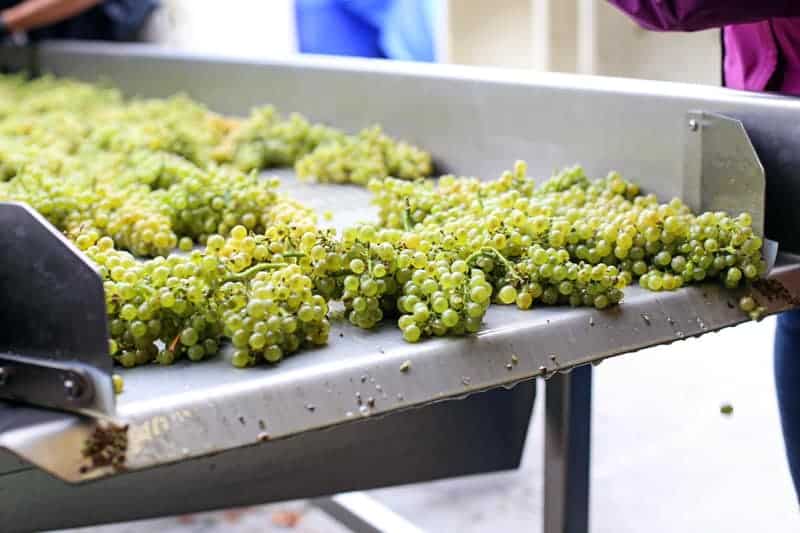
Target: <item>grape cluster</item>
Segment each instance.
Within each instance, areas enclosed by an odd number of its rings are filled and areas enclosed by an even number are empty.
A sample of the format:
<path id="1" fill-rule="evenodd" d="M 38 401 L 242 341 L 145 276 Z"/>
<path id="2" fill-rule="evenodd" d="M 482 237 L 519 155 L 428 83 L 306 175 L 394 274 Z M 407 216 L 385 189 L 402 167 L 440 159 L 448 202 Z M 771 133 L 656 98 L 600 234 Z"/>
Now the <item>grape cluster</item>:
<path id="1" fill-rule="evenodd" d="M 411 265 L 402 270 L 398 276 L 398 281 L 404 280 L 400 297 L 397 303 L 398 309 L 402 313 L 397 322 L 404 339 L 409 342 L 416 342 L 422 337 L 452 335 L 461 335 L 478 331 L 491 300 L 492 287 L 485 277 L 484 271 L 478 268 L 470 269 L 467 262 L 459 259 L 453 260 L 441 258 L 419 268 L 421 261 L 415 262 L 414 257 L 409 255 L 407 261 L 411 261 Z"/>
<path id="2" fill-rule="evenodd" d="M 639 279 L 640 285 L 651 290 L 670 290 L 689 283 L 702 281 L 706 279 L 719 279 L 727 288 L 736 288 L 743 280 L 752 281 L 765 274 L 766 264 L 761 257 L 762 239 L 753 234 L 750 215 L 745 213 L 733 218 L 722 212 L 702 214 L 698 217 L 669 215 L 657 221 L 656 227 L 661 227 L 662 238 L 657 245 L 645 241 L 645 248 L 650 245 L 655 254 L 645 254 L 654 263 Z M 639 263 L 638 269 L 643 270 Z"/>
<path id="3" fill-rule="evenodd" d="M 599 180 L 590 180 L 580 166 L 567 167 L 537 186 L 522 161 L 493 181 L 447 175 L 433 181 L 431 155 L 370 127 L 353 136 L 294 114 L 284 118 L 273 107 L 256 108 L 246 120 L 223 117 L 182 95 L 162 100 L 124 100 L 116 89 L 45 77 L 31 81 L 18 77 L 0 77 L 0 199 L 27 202 L 66 234 L 95 262 L 104 281 L 112 357 L 125 367 L 154 362 L 167 365 L 182 357 L 196 362 L 217 354 L 224 341 L 233 344 L 232 363 L 237 367 L 276 362 L 299 350 L 327 343 L 333 302 L 341 302 L 344 317 L 356 327 L 369 329 L 394 320 L 406 341 L 477 332 L 491 302 L 526 309 L 542 305 L 586 306 L 601 309 L 621 303 L 624 288 L 635 280 L 649 291 L 673 290 L 691 283 L 715 279 L 731 289 L 763 276 L 762 239 L 753 233 L 751 216 L 714 212 L 695 214 L 677 198 L 663 204 L 614 172 Z M 258 177 L 257 170 L 293 164 L 299 177 L 325 182 L 367 185 L 380 214 L 377 224 L 363 223 L 337 231 L 317 228 L 316 214 L 301 202 L 277 194 L 278 180 Z M 740 308 L 756 317 L 764 310 L 750 297 L 743 297 Z"/>
<path id="4" fill-rule="evenodd" d="M 235 348 L 231 362 L 237 367 L 250 366 L 261 360 L 273 363 L 305 346 L 326 344 L 330 327 L 327 317 L 328 301 L 317 293 L 313 283 L 298 264 L 250 261 L 245 269 L 234 260 L 226 260 L 220 252 L 233 247 L 255 251 L 249 244 L 253 238 L 243 226 L 235 226 L 228 242 L 218 234 L 210 237 L 205 250 L 194 250 L 187 255 L 173 255 L 138 262 L 129 252 L 116 250 L 111 239 L 91 230 L 81 233 L 76 242 L 98 266 L 104 285 L 111 337 L 110 353 L 122 365 L 127 367 L 154 362 L 169 365 L 182 356 L 196 362 L 217 353 L 223 337 L 229 338 Z"/>
<path id="5" fill-rule="evenodd" d="M 263 232 L 273 222 L 295 216 L 314 222 L 313 214 L 292 200 L 280 198 L 275 189 L 280 183 L 275 179 L 265 179 L 225 167 L 202 169 L 174 155 L 158 152 L 146 158 L 139 154 L 117 161 L 106 169 L 107 173 L 85 171 L 66 176 L 55 175 L 31 161 L 17 171 L 12 179 L 0 183 L 0 198 L 26 202 L 38 210 L 56 226 L 73 236 L 91 228 L 114 239 L 116 245 L 139 256 L 166 255 L 180 243 L 185 250 L 195 243 L 203 243 L 211 233 L 227 235 L 232 227 L 241 224 L 252 230 Z"/>
<path id="6" fill-rule="evenodd" d="M 314 293 L 328 301 L 341 300 L 344 305 L 344 316 L 353 325 L 366 329 L 376 327 L 386 318 L 400 319 L 403 331 L 413 324 L 405 338 L 415 341 L 423 337 L 450 334 L 457 335 L 475 331 L 490 304 L 492 288 L 481 270 L 469 267 L 467 262 L 439 248 L 432 248 L 414 233 L 362 224 L 344 229 L 340 240 L 331 230 L 306 231 L 301 234 L 292 230 L 277 231 L 281 226 L 273 226 L 267 235 L 247 235 L 243 228 L 238 228 L 227 241 L 218 236 L 208 239 L 207 249 L 222 259 L 234 273 L 280 262 L 296 265 L 301 273 L 311 281 Z"/>
<path id="7" fill-rule="evenodd" d="M 292 113 L 287 119 L 283 119 L 272 105 L 252 110 L 249 118 L 240 124 L 222 146 L 216 150 L 217 161 L 230 161 L 235 166 L 245 171 L 267 168 L 291 166 L 322 144 L 345 137 L 344 132 L 319 124 L 313 124 L 300 114 Z"/>
<path id="8" fill-rule="evenodd" d="M 372 180 L 369 185 L 383 226 L 412 228 L 424 238 L 465 258 L 470 252 L 491 250 L 476 260 L 494 286 L 497 303 L 515 303 L 525 309 L 537 301 L 546 304 L 588 305 L 603 308 L 621 301 L 623 288 L 636 278 L 648 290 L 674 290 L 682 285 L 717 278 L 730 288 L 763 275 L 767 266 L 761 258 L 761 239 L 753 234 L 750 215 L 744 214 L 734 218 L 724 213 L 694 214 L 678 199 L 660 205 L 653 195 L 641 195 L 637 186 L 613 172 L 600 181 L 590 181 L 579 166 L 565 169 L 536 188 L 526 174 L 525 165 L 520 163 L 493 182 L 445 176 L 435 183 L 431 181 L 406 182 L 389 178 Z"/>
<path id="9" fill-rule="evenodd" d="M 113 238 L 116 246 L 140 256 L 164 256 L 177 246 L 186 251 L 215 233 L 226 236 L 232 227 L 242 224 L 250 231 L 265 232 L 270 224 L 289 222 L 288 217 L 300 217 L 305 228 L 315 222 L 302 205 L 276 196 L 277 180 L 261 180 L 254 171 L 275 166 L 291 166 L 323 146 L 354 145 L 379 154 L 383 169 L 377 175 L 393 172 L 404 178 L 430 174 L 430 156 L 404 143 L 392 140 L 375 129 L 353 136 L 293 114 L 284 120 L 272 106 L 254 110 L 248 119 L 238 120 L 217 115 L 182 94 L 168 99 L 123 100 L 117 90 L 78 82 L 44 77 L 29 83 L 18 77 L 0 77 L 0 199 L 28 202 L 73 238 L 89 229 Z M 340 152 L 331 168 L 351 164 L 348 153 Z"/>
<path id="10" fill-rule="evenodd" d="M 217 145 L 212 156 L 217 162 L 228 163 L 244 171 L 276 167 L 294 166 L 298 177 L 324 182 L 366 184 L 371 178 L 391 176 L 403 179 L 415 179 L 430 176 L 432 172 L 432 161 L 429 154 L 404 142 L 393 139 L 383 133 L 378 126 L 365 129 L 355 135 L 347 135 L 342 131 L 320 124 L 314 124 L 295 112 L 284 119 L 272 105 L 253 110 L 248 118 L 232 128 L 230 134 Z"/>
<path id="11" fill-rule="evenodd" d="M 111 239 L 91 231 L 80 234 L 76 242 L 98 266 L 103 279 L 111 338 L 110 353 L 123 366 L 130 367 L 155 361 L 162 364 L 170 364 L 183 355 L 196 362 L 217 353 L 222 333 L 214 297 L 218 281 L 225 271 L 216 257 L 195 252 L 187 256 L 172 255 L 167 258 L 159 257 L 140 263 L 129 253 L 116 250 Z"/>
<path id="12" fill-rule="evenodd" d="M 398 179 L 412 180 L 429 176 L 432 172 L 432 162 L 429 154 L 402 141 L 397 141 L 386 136 L 378 126 L 361 131 L 357 136 L 341 136 L 321 144 L 315 150 L 296 161 L 295 168 L 298 177 L 322 182 L 367 184 L 370 179 L 391 176 Z"/>
<path id="13" fill-rule="evenodd" d="M 92 119 L 94 126 L 89 133 L 85 143 L 89 149 L 93 148 L 120 153 L 130 153 L 143 150 L 173 154 L 201 167 L 207 166 L 211 161 L 215 149 L 235 127 L 236 122 L 212 113 L 202 105 L 182 94 L 165 99 L 140 99 L 101 108 L 94 111 Z"/>
<path id="14" fill-rule="evenodd" d="M 328 308 L 327 301 L 313 290 L 313 282 L 298 265 L 287 265 L 273 270 L 261 270 L 246 284 L 229 281 L 221 287 L 223 303 L 227 308 L 221 315 L 225 335 L 229 337 L 235 349 L 232 356 L 232 364 L 237 367 L 251 366 L 262 360 L 271 363 L 277 363 L 285 356 L 294 353 L 304 346 L 326 345 L 330 328 L 327 318 Z M 229 298 L 233 294 L 240 294 L 240 298 Z"/>
<path id="15" fill-rule="evenodd" d="M 600 263 L 593 265 L 583 262 L 577 263 L 569 259 L 569 254 L 564 249 L 544 248 L 538 244 L 530 246 L 514 265 L 506 262 L 503 257 L 497 254 L 497 264 L 501 265 L 501 276 L 496 279 L 495 284 L 498 288 L 496 302 L 503 304 L 515 304 L 521 309 L 528 309 L 538 302 L 546 305 L 567 304 L 574 307 L 585 306 L 601 309 L 619 303 L 623 296 L 622 290 L 629 282 L 629 277 L 615 266 Z M 496 269 L 493 263 L 486 267 L 490 272 Z"/>

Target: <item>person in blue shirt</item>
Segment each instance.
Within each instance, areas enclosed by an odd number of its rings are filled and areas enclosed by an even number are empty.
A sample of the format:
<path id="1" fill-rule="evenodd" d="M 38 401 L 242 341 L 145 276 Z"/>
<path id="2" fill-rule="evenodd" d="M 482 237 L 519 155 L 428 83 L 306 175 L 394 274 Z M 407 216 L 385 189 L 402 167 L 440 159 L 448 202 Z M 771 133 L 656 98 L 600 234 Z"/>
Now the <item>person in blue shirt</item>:
<path id="1" fill-rule="evenodd" d="M 434 30 L 439 2 L 428 0 L 296 0 L 295 5 L 299 50 L 304 53 L 431 62 L 436 61 Z"/>

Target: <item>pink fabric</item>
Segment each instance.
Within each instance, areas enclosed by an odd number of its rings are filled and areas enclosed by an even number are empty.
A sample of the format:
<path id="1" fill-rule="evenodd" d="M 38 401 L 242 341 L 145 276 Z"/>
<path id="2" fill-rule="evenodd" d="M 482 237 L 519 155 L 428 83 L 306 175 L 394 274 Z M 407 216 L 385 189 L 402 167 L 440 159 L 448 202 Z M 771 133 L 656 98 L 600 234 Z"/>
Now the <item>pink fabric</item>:
<path id="1" fill-rule="evenodd" d="M 753 91 L 773 91 L 800 96 L 800 0 L 608 0 L 613 4 L 628 14 L 645 28 L 657 31 L 694 31 L 724 26 L 725 55 L 724 60 L 725 83 L 728 87 Z"/>

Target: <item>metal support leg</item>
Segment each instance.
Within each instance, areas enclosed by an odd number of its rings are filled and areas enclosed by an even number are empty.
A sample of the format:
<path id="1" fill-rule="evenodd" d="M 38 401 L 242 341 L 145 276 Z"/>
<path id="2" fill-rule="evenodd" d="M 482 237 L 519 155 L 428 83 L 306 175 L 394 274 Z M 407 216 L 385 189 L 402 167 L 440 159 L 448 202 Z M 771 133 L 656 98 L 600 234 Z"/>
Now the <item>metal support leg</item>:
<path id="1" fill-rule="evenodd" d="M 320 498 L 312 500 L 312 504 L 355 533 L 423 533 L 421 530 L 379 502 L 363 493 L 359 492 L 351 492 L 330 497 Z"/>
<path id="2" fill-rule="evenodd" d="M 556 374 L 546 382 L 545 426 L 545 440 L 544 533 L 586 533 L 588 529 L 589 507 L 589 486 L 592 365 L 575 368 L 570 374 Z"/>

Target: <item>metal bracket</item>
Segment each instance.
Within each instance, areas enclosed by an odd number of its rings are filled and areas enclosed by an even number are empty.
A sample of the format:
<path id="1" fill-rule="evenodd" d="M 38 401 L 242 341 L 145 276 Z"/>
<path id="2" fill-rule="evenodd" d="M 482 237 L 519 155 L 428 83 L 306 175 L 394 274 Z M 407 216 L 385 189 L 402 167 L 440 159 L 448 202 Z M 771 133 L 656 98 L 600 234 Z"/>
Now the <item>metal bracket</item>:
<path id="1" fill-rule="evenodd" d="M 764 236 L 764 223 L 766 184 L 764 168 L 741 121 L 718 114 L 701 111 L 690 111 L 687 116 L 688 132 L 686 146 L 683 190 L 685 202 L 695 211 L 725 211 L 734 214 L 748 211 L 752 216 L 754 233 Z"/>
<path id="2" fill-rule="evenodd" d="M 98 393 L 96 383 L 102 383 L 106 376 L 87 365 L 75 362 L 66 363 L 16 355 L 0 353 L 0 398 L 13 401 L 22 401 L 40 406 L 76 412 L 98 417 L 105 417 L 114 411 L 113 395 Z"/>
<path id="3" fill-rule="evenodd" d="M 39 214 L 25 204 L 0 203 L 0 325 L 0 398 L 96 416 L 112 416 L 116 410 L 111 375 L 112 361 L 108 354 L 107 320 L 102 282 L 93 265 L 62 235 Z"/>

